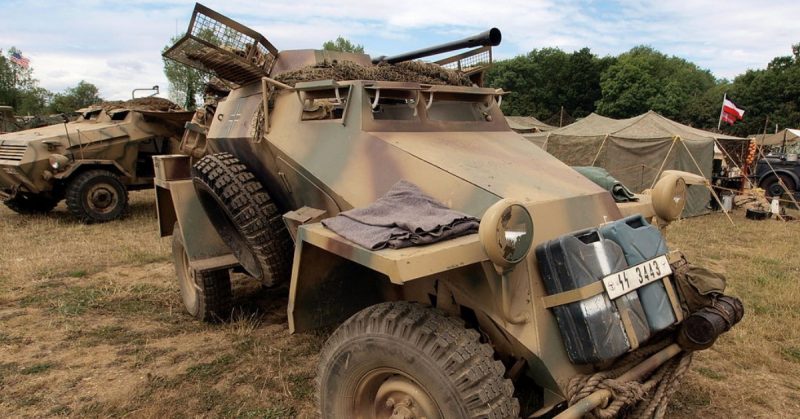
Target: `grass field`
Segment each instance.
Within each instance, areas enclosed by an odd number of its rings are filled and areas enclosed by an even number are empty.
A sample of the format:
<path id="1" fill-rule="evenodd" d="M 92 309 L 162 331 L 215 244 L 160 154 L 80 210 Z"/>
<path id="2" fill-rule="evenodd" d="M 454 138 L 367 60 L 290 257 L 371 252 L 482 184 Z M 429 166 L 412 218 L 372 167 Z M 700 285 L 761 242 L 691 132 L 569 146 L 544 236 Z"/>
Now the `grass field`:
<path id="1" fill-rule="evenodd" d="M 210 326 L 195 321 L 183 312 L 171 262 L 169 239 L 158 239 L 151 191 L 131 193 L 132 212 L 125 220 L 108 224 L 87 226 L 74 223 L 62 205 L 47 216 L 25 217 L 0 206 L 0 410 L 4 416 L 257 417 L 313 417 L 313 381 L 318 353 L 327 331 L 289 336 L 286 324 L 286 290 L 266 291 L 241 278 L 234 282 L 237 310 L 234 322 Z M 800 223 L 747 220 L 735 213 L 736 229 L 720 214 L 680 221 L 668 229 L 670 246 L 684 250 L 691 260 L 718 268 L 729 276 L 729 292 L 742 297 L 746 310 L 744 321 L 709 350 L 697 353 L 692 367 L 671 405 L 670 417 L 794 417 L 800 409 Z"/>

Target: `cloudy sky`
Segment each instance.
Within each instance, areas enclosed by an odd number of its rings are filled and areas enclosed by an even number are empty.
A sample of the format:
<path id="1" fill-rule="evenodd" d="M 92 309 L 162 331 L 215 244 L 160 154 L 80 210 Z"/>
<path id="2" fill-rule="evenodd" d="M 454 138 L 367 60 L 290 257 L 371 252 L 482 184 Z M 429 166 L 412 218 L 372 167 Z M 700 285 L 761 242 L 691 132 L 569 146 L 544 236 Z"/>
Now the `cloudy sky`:
<path id="1" fill-rule="evenodd" d="M 800 14 L 800 2 L 793 0 L 756 1 L 748 0 L 638 1 L 474 0 L 386 0 L 364 1 L 206 0 L 204 4 L 262 33 L 279 49 L 318 48 L 325 41 L 341 35 L 365 46 L 366 52 L 375 55 L 388 55 L 461 38 L 495 26 L 503 32 L 503 42 L 495 51 L 495 57 L 506 58 L 525 53 L 535 48 L 558 47 L 568 52 L 586 46 L 599 55 L 617 54 L 637 45 L 650 45 L 665 53 L 685 58 L 711 71 L 717 78 L 732 78 L 748 69 L 764 68 L 774 56 L 791 54 L 791 44 L 800 42 L 797 18 Z M 0 0 L 0 49 L 17 46 L 29 60 L 42 87 L 58 92 L 85 80 L 98 86 L 105 99 L 124 99 L 130 97 L 131 89 L 159 84 L 166 93 L 167 82 L 163 74 L 160 53 L 171 37 L 186 30 L 194 2 L 178 0 L 68 0 L 52 1 L 30 0 Z"/>

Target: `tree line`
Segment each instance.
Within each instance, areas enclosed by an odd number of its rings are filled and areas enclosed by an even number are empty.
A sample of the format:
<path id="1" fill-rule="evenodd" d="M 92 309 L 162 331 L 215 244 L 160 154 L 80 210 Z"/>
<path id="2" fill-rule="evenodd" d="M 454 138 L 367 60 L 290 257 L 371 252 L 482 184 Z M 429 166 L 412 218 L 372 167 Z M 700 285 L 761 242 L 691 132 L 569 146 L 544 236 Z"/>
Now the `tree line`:
<path id="1" fill-rule="evenodd" d="M 95 103 L 101 102 L 98 89 L 95 85 L 81 80 L 76 86 L 69 88 L 60 93 L 54 93 L 39 86 L 38 80 L 33 77 L 33 68 L 29 66 L 25 68 L 15 63 L 11 59 L 13 54 L 23 55 L 19 49 L 12 47 L 4 54 L 0 48 L 0 105 L 12 106 L 18 115 L 36 115 L 68 113 Z"/>
<path id="2" fill-rule="evenodd" d="M 717 79 L 708 71 L 682 58 L 666 55 L 648 46 L 638 46 L 617 56 L 600 57 L 586 48 L 569 53 L 556 48 L 536 49 L 524 55 L 496 62 L 486 75 L 487 85 L 511 91 L 503 100 L 502 107 L 507 115 L 533 116 L 544 121 L 562 110 L 574 117 L 584 117 L 593 112 L 612 118 L 629 118 L 652 110 L 681 123 L 704 129 L 716 129 L 724 93 L 746 112 L 743 121 L 731 126 L 723 125 L 721 132 L 742 136 L 763 132 L 766 124 L 771 133 L 776 123 L 782 127 L 800 127 L 800 43 L 793 46 L 792 55 L 774 58 L 765 69 L 748 71 L 732 80 Z"/>

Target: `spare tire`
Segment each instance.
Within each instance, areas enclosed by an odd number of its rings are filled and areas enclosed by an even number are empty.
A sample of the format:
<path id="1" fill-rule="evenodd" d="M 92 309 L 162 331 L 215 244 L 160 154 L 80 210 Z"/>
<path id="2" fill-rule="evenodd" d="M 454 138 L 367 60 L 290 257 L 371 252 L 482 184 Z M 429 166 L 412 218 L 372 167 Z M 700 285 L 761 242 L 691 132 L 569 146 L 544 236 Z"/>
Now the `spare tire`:
<path id="1" fill-rule="evenodd" d="M 292 250 L 292 244 L 281 215 L 264 188 L 251 172 L 235 157 L 228 153 L 218 153 L 205 156 L 194 165 L 192 170 L 194 186 L 201 204 L 210 220 L 222 238 L 229 246 L 243 268 L 252 276 L 262 281 L 265 285 L 270 286 L 286 281 L 290 274 Z"/>

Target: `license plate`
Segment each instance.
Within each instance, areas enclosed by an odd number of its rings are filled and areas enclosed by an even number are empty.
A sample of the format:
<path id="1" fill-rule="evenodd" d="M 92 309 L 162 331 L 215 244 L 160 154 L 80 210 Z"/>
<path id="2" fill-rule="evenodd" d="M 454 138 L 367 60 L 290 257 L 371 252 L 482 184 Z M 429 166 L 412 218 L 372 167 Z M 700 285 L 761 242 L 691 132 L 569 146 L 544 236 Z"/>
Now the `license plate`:
<path id="1" fill-rule="evenodd" d="M 607 276 L 603 278 L 603 283 L 607 293 L 612 300 L 650 283 L 654 282 L 671 274 L 672 272 L 666 256 L 660 256 L 655 258 L 613 274 Z"/>

